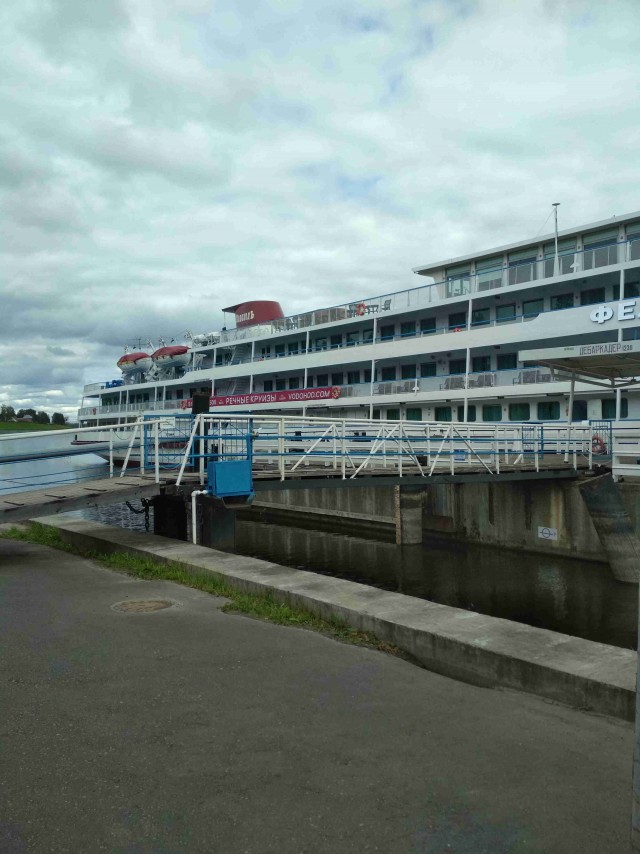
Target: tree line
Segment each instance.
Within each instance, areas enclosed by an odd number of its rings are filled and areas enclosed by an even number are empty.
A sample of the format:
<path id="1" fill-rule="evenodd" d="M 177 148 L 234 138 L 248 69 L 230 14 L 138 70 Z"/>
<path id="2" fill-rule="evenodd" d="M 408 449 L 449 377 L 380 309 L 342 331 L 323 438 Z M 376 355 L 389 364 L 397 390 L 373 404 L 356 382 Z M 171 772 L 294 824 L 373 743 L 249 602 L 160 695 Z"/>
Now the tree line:
<path id="1" fill-rule="evenodd" d="M 50 416 L 47 412 L 43 411 L 37 412 L 34 408 L 20 409 L 16 412 L 13 406 L 4 403 L 0 407 L 0 422 L 10 422 L 16 418 L 20 419 L 30 416 L 34 423 L 59 425 L 63 427 L 66 423 L 66 417 L 61 412 L 55 412 Z"/>

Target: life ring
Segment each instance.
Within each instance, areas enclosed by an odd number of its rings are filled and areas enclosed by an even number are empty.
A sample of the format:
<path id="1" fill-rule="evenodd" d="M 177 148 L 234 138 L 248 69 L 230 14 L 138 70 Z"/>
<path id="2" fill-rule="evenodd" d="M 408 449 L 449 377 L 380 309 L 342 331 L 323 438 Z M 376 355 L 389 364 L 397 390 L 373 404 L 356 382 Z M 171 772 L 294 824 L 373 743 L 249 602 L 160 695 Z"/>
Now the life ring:
<path id="1" fill-rule="evenodd" d="M 359 316 L 363 316 L 366 312 L 366 305 L 363 303 L 361 303 L 356 306 L 356 312 Z"/>
<path id="2" fill-rule="evenodd" d="M 335 399 L 339 398 L 341 394 L 341 388 L 338 386 L 333 386 L 331 390 L 331 396 Z"/>
<path id="3" fill-rule="evenodd" d="M 594 435 L 592 438 L 592 453 L 598 455 L 603 455 L 607 453 L 605 441 L 598 435 Z"/>

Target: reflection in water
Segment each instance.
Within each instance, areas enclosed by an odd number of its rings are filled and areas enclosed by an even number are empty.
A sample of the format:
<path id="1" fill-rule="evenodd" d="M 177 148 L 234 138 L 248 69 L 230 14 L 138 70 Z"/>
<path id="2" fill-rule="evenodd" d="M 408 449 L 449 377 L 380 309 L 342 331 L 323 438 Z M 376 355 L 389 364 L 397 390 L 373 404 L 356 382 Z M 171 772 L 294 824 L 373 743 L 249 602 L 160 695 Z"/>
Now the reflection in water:
<path id="1" fill-rule="evenodd" d="M 241 520 L 237 526 L 237 552 L 302 569 L 355 581 L 392 591 L 605 643 L 628 648 L 636 648 L 638 591 L 636 586 L 615 582 L 607 564 L 431 539 L 419 546 L 404 546 L 323 531 Z M 131 513 L 123 504 L 80 511 L 84 517 L 127 528 L 144 530 L 144 516 Z"/>
<path id="2" fill-rule="evenodd" d="M 338 534 L 253 522 L 239 522 L 237 552 L 347 579 L 457 607 L 618 646 L 635 648 L 637 621 L 637 587 L 614 581 L 606 564 L 484 547 L 433 539 L 419 546 L 401 546 Z"/>

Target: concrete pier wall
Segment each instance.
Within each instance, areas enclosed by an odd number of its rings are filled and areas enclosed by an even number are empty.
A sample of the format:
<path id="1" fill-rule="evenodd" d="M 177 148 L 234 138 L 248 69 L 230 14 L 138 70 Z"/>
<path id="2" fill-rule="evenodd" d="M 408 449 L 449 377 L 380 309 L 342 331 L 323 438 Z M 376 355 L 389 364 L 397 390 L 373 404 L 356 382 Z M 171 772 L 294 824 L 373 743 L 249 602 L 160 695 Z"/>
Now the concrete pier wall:
<path id="1" fill-rule="evenodd" d="M 425 533 L 434 533 L 476 543 L 603 561 L 607 558 L 579 490 L 577 481 L 555 480 L 497 483 L 459 484 L 430 484 L 425 487 L 422 500 L 422 526 Z M 320 516 L 327 521 L 335 521 L 337 528 L 348 525 L 387 533 L 393 539 L 396 528 L 398 507 L 397 487 L 355 487 L 348 489 L 319 489 L 260 492 L 254 507 L 276 513 L 283 520 L 316 519 Z M 640 485 L 621 483 L 619 487 L 636 534 L 640 534 Z M 557 539 L 541 537 L 538 528 L 557 530 Z"/>

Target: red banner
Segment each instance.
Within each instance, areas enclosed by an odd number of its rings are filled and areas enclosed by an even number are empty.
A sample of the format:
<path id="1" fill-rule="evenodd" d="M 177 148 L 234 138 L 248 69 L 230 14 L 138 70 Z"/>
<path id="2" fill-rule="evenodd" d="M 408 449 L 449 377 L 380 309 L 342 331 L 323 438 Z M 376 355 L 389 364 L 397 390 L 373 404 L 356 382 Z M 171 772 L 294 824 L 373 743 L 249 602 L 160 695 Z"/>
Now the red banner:
<path id="1" fill-rule="evenodd" d="M 293 401 L 307 402 L 316 400 L 335 399 L 340 398 L 341 390 L 339 386 L 332 387 L 312 388 L 255 393 L 243 395 L 215 396 L 210 396 L 210 406 L 214 407 L 227 406 L 244 406 L 267 403 L 272 404 Z M 181 402 L 182 409 L 192 409 L 192 398 Z"/>

